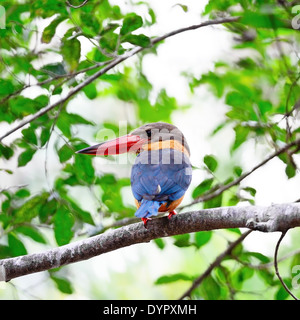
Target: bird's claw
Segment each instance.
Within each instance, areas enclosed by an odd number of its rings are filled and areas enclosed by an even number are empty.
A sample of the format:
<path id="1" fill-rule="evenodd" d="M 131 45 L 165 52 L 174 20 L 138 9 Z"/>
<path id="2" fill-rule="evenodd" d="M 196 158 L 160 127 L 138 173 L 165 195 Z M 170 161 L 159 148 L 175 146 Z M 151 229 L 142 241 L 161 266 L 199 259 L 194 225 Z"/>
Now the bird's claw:
<path id="1" fill-rule="evenodd" d="M 147 230 L 147 223 L 149 220 L 153 220 L 150 218 L 141 218 L 142 222 L 143 220 L 144 226 Z"/>
<path id="2" fill-rule="evenodd" d="M 168 217 L 168 219 L 171 219 L 172 216 L 177 214 L 175 210 L 171 210 L 173 211 L 169 212 Z"/>
<path id="3" fill-rule="evenodd" d="M 147 224 L 149 220 L 153 220 L 150 218 L 141 218 L 142 222 L 143 220 L 144 226 L 147 230 Z M 169 211 L 168 218 L 168 219 L 172 219 L 170 218 L 178 213 L 174 210 L 173 209 L 170 213 Z"/>

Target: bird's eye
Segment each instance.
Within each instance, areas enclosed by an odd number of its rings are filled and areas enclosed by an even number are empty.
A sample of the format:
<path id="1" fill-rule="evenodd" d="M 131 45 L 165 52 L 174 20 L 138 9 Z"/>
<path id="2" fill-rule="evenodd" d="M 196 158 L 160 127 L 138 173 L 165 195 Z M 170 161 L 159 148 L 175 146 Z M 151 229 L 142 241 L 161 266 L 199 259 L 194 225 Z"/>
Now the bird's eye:
<path id="1" fill-rule="evenodd" d="M 151 138 L 151 129 L 147 129 L 149 130 L 146 130 L 147 137 L 150 138 Z"/>

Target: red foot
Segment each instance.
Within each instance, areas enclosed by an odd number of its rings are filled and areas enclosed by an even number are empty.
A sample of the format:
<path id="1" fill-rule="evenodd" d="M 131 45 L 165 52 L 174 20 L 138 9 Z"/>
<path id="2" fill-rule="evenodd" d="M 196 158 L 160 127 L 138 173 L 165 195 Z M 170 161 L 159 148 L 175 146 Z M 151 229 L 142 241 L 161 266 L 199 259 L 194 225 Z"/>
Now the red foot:
<path id="1" fill-rule="evenodd" d="M 142 222 L 143 221 L 145 229 L 146 227 L 147 229 L 147 224 L 148 220 L 151 220 L 151 218 L 141 218 Z"/>
<path id="2" fill-rule="evenodd" d="M 173 209 L 170 213 L 169 211 L 168 219 L 171 219 L 172 216 L 177 214 L 178 213 L 174 210 Z"/>

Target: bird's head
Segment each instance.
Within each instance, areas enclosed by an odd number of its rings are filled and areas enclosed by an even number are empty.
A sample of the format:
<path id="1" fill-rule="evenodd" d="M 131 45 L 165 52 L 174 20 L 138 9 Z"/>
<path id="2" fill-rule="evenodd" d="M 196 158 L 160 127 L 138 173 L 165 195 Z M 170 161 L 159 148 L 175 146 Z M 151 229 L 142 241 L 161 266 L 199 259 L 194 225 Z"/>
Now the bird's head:
<path id="1" fill-rule="evenodd" d="M 78 153 L 103 156 L 120 154 L 129 152 L 138 153 L 147 150 L 156 150 L 164 148 L 171 148 L 180 150 L 190 156 L 190 151 L 187 142 L 182 132 L 175 126 L 169 123 L 157 122 L 155 123 L 150 123 L 142 126 L 134 130 L 129 134 L 115 139 L 106 141 L 96 145 L 77 151 Z"/>

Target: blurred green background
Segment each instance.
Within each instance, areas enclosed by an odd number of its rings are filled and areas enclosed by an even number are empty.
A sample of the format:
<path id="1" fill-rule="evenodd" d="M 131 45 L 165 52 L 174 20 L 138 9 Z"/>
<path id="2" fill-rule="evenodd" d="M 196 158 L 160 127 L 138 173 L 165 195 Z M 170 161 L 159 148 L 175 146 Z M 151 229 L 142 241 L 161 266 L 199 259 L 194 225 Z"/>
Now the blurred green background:
<path id="1" fill-rule="evenodd" d="M 104 140 L 124 134 L 145 123 L 160 121 L 173 123 L 183 131 L 191 148 L 191 160 L 194 167 L 192 183 L 182 204 L 184 211 L 225 206 L 264 205 L 297 201 L 300 197 L 299 156 L 297 149 L 281 154 L 244 180 L 213 199 L 191 205 L 192 201 L 235 180 L 285 144 L 299 139 L 300 126 L 298 112 L 300 100 L 299 79 L 299 21 L 297 14 L 300 10 L 293 1 L 216 0 L 204 1 L 126 1 L 90 0 L 81 8 L 72 8 L 63 1 L 15 1 L 1 1 L 5 11 L 5 28 L 0 29 L 0 129 L 2 136 L 22 120 L 66 96 L 72 89 L 119 56 L 127 54 L 136 46 L 144 47 L 143 51 L 118 65 L 85 87 L 73 97 L 2 140 L 0 144 L 0 259 L 42 251 L 112 229 L 122 223 L 124 218 L 134 218 L 135 208 L 129 180 L 131 165 L 126 157 L 94 158 L 76 155 L 75 151 Z M 0 285 L 0 299 L 178 299 L 232 241 L 236 240 L 243 230 L 215 230 L 160 239 L 122 249 L 82 262 L 49 271 L 22 277 Z M 192 292 L 191 299 L 290 299 L 274 274 L 273 252 L 280 233 L 268 234 L 253 232 Z M 300 293 L 293 283 L 292 267 L 300 264 L 299 233 L 297 229 L 289 231 L 280 248 L 280 257 L 286 257 L 279 265 L 284 280 L 295 294 Z M 211 26 L 181 33 L 151 47 L 151 39 L 171 31 L 212 19 L 220 19 L 225 17 L 241 17 L 237 22 Z M 80 5 L 81 1 L 73 0 L 72 5 Z"/>

